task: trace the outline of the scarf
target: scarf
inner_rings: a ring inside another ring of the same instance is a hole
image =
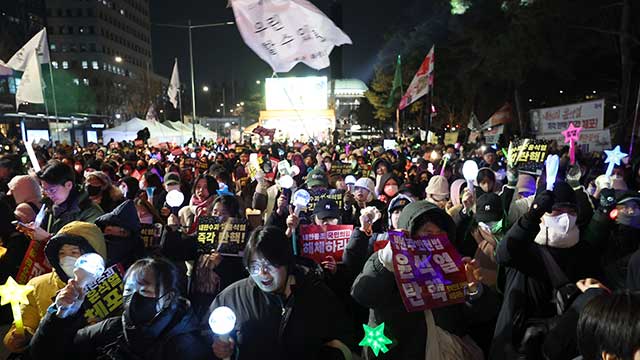
[[[200,216],[207,216],[212,203],[213,203],[214,197],[212,196],[204,200],[200,200],[195,197],[195,195],[192,195],[189,206],[191,211],[194,215],[194,220],[189,229],[188,234],[192,234],[196,232],[197,226],[198,221]]]

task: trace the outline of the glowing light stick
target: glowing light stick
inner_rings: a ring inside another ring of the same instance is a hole
[[[474,185],[473,181],[477,178],[478,172],[478,167],[476,162],[472,160],[467,160],[463,165],[462,171],[465,179],[467,183],[467,187],[472,194],[474,193]]]
[[[167,160],[168,161],[172,163],[175,161],[175,155],[174,155],[170,153],[166,158]]]
[[[79,257],[74,264],[74,279],[80,289],[84,290],[89,285],[97,280],[105,271],[105,263],[103,258],[99,254],[93,253],[87,253]],[[62,318],[66,317],[67,313],[77,310],[81,306],[82,302],[76,301],[69,306],[61,306],[57,311],[57,315]]]
[[[300,168],[296,165],[292,165],[291,168],[291,174],[292,176],[296,176],[300,174]]]
[[[10,303],[13,315],[15,328],[17,334],[22,335],[24,334],[24,328],[20,308],[20,304],[28,304],[29,302],[27,296],[30,292],[34,290],[34,287],[30,285],[19,285],[10,275],[5,284],[0,286],[0,299],[1,297],[0,305],[5,305]]]
[[[294,193],[292,202],[294,206],[294,212],[297,217],[302,209],[302,208],[306,208],[309,203],[311,199],[309,192],[303,189],[299,189]],[[296,257],[298,253],[297,246],[297,238],[295,230],[292,233],[292,242],[293,252]]]
[[[365,347],[370,347],[376,357],[377,356],[381,350],[384,354],[390,350],[385,346],[392,343],[392,341],[384,335],[384,323],[381,323],[380,325],[374,328],[370,327],[364,323],[363,326],[365,334],[363,340],[359,344],[360,346]]]
[[[148,199],[148,201],[151,203],[153,203],[153,194],[156,188],[157,187],[148,187],[146,188],[146,192]]]
[[[178,190],[172,190],[167,193],[166,200],[166,202],[171,208],[172,213],[177,213],[179,207],[183,204],[184,200],[184,194]]]
[[[450,154],[445,154],[443,157],[444,161],[440,171],[440,176],[444,176],[445,170],[447,163],[451,156]]]
[[[564,142],[570,144],[570,161],[571,165],[575,164],[575,142],[579,140],[579,136],[581,131],[582,131],[582,127],[576,127],[570,122],[568,129],[562,132],[565,138]]]
[[[236,316],[232,309],[226,306],[222,306],[215,309],[211,314],[208,321],[210,327],[213,332],[217,335],[224,341],[228,341],[229,337],[229,333],[234,329],[236,321]],[[226,360],[231,358],[225,358]]]
[[[545,161],[546,167],[546,190],[553,191],[556,180],[558,170],[559,166],[559,159],[558,155],[549,155]]]
[[[614,149],[610,150],[606,150],[604,151],[607,157],[605,161],[608,165],[605,175],[610,177],[612,173],[615,166],[619,166],[622,159],[628,156],[628,154],[621,152],[619,144]]]

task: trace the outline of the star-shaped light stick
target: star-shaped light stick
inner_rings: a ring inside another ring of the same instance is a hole
[[[167,160],[168,161],[172,163],[175,161],[175,155],[174,155],[170,153],[166,158]]]
[[[618,166],[623,158],[627,157],[628,154],[621,152],[619,144],[612,150],[604,150],[607,157],[604,162],[609,164],[606,171],[606,176],[611,176],[614,166]]]
[[[365,336],[359,345],[363,347],[370,347],[377,357],[380,351],[384,353],[388,352],[389,350],[386,345],[392,343],[392,341],[384,335],[384,323],[381,323],[380,325],[374,328],[370,327],[365,324],[363,326],[365,332]]]
[[[571,165],[575,164],[575,142],[579,140],[579,136],[581,131],[582,131],[582,127],[575,127],[571,122],[568,128],[561,133],[565,136],[564,142],[570,144],[570,161]]]
[[[10,303],[11,305],[17,335],[24,335],[24,328],[20,308],[20,304],[28,304],[29,302],[27,296],[30,292],[34,290],[34,287],[30,285],[19,285],[10,275],[5,284],[0,286],[0,306]]]

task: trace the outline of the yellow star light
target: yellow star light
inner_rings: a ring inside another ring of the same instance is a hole
[[[19,285],[10,275],[4,285],[0,285],[0,306],[4,305],[8,303],[17,304],[28,304],[29,302],[27,296],[30,292],[34,290],[34,287],[30,285]]]

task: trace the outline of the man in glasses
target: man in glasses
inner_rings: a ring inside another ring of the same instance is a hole
[[[235,353],[236,359],[340,359],[342,352],[335,347],[349,352],[345,344],[354,346],[353,330],[340,303],[327,286],[308,269],[295,264],[290,242],[282,231],[275,227],[260,227],[253,232],[246,246],[243,261],[250,276],[233,284],[218,295],[210,307],[210,312],[221,306],[227,306],[233,310],[237,318],[234,329],[229,335],[229,341],[216,337],[212,346],[215,356],[220,359],[230,357]]]

